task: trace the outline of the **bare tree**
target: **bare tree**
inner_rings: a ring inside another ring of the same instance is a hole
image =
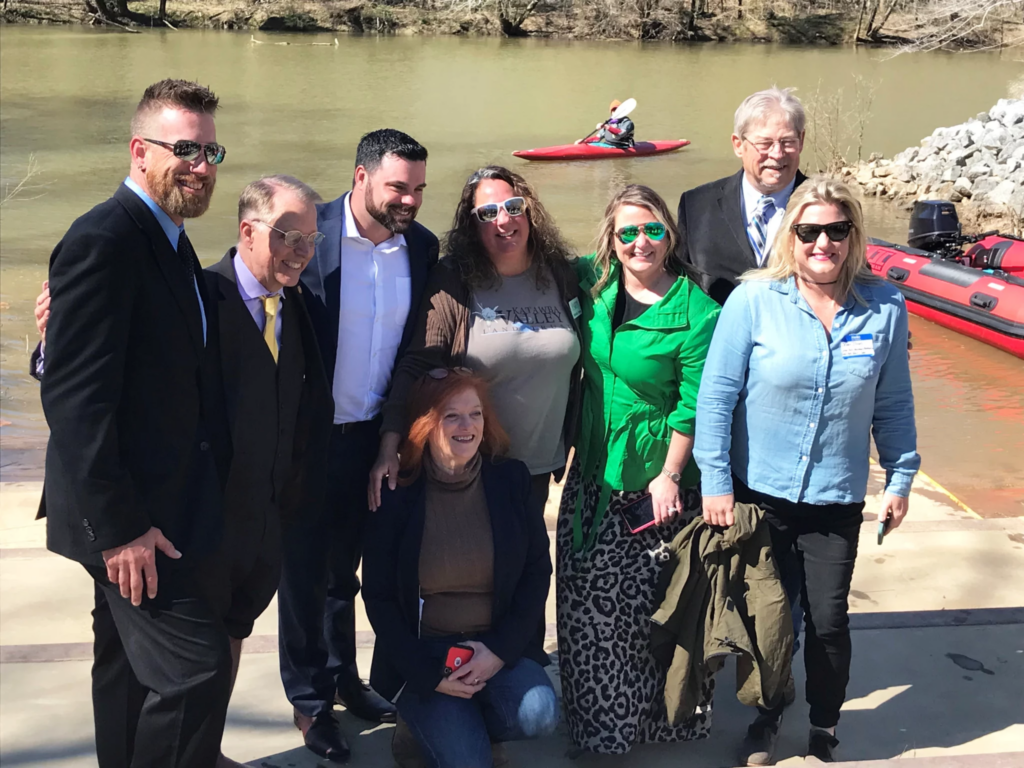
[[[26,193],[40,189],[44,185],[30,184],[31,180],[43,172],[34,155],[30,153],[25,171],[19,182],[12,187],[10,183],[5,185],[3,195],[0,199],[0,208],[16,200],[24,201],[36,199],[42,194],[36,194],[30,197],[25,197]]]
[[[912,24],[894,27],[889,30],[894,35],[911,37],[913,41],[904,43],[896,49],[896,54],[917,51],[928,51],[962,46],[966,44],[976,49],[1010,47],[1024,42],[1024,33],[1020,23],[1024,7],[1024,0],[935,0],[918,10],[916,19]],[[1014,32],[1009,39],[1001,35],[998,42],[983,42],[979,45],[977,40],[971,40],[976,36],[985,36],[985,30],[990,30],[1003,22],[1010,22]],[[884,19],[877,27],[879,32],[885,23]]]
[[[502,34],[508,37],[520,37],[528,34],[522,28],[522,24],[534,13],[540,4],[540,0],[495,0],[499,23],[501,27]]]

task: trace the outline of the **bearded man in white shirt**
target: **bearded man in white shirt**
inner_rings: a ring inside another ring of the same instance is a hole
[[[334,400],[334,422],[328,452],[328,476],[324,505],[307,523],[293,526],[284,534],[284,562],[279,594],[279,637],[282,680],[307,747],[320,756],[340,762],[348,758],[349,748],[331,713],[336,700],[359,718],[377,722],[395,722],[395,707],[362,683],[356,665],[355,599],[361,585],[356,575],[361,555],[364,524],[368,511],[366,489],[370,470],[378,451],[381,406],[385,403],[394,364],[410,340],[428,272],[438,259],[438,239],[415,220],[426,185],[427,150],[405,133],[384,128],[365,135],[358,145],[352,191],[329,203],[318,205],[318,230],[326,236],[300,279]]]

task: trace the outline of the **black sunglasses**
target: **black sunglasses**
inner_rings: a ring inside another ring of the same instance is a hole
[[[841,242],[848,237],[852,229],[853,223],[849,221],[840,221],[827,224],[796,224],[791,227],[797,237],[802,243],[809,244],[816,242],[824,230],[830,242]]]
[[[226,157],[226,148],[222,145],[215,143],[203,144],[190,140],[178,140],[172,144],[167,142],[145,138],[144,141],[163,147],[171,151],[177,158],[190,162],[194,161],[203,153],[208,163],[212,165],[219,165]]]

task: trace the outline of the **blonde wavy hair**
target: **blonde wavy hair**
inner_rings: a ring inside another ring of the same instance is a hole
[[[795,189],[786,207],[785,214],[772,246],[768,261],[763,268],[748,271],[739,277],[741,281],[761,280],[766,281],[784,282],[796,274],[795,250],[797,241],[793,226],[798,223],[805,209],[813,205],[834,205],[840,209],[853,226],[848,237],[849,249],[837,280],[835,300],[842,305],[851,293],[859,304],[866,304],[856,288],[856,284],[878,282],[868,263],[866,253],[867,237],[865,233],[862,209],[851,188],[840,180],[819,174],[809,178]]]

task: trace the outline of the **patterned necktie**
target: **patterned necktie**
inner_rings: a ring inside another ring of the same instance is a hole
[[[195,257],[195,252],[184,230],[179,233],[177,253],[186,269],[189,281],[189,286],[192,287],[195,282],[194,261]]]
[[[278,360],[279,353],[276,333],[276,319],[279,309],[280,295],[261,296],[260,298],[265,312],[265,325],[263,334],[266,343],[276,364]]]
[[[758,200],[752,220],[754,227],[753,235],[755,254],[759,265],[763,264],[767,255],[767,233],[768,223],[775,211],[775,205],[773,199],[769,196],[765,195]]]

